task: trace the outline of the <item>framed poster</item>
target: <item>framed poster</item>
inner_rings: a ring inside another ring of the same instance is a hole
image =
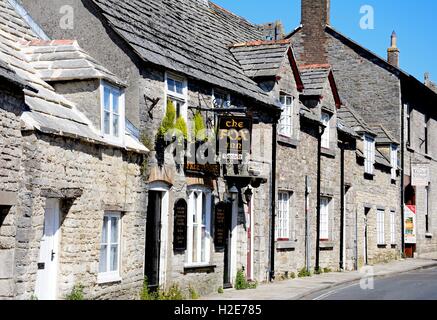
[[[416,244],[417,242],[417,238],[416,233],[417,229],[416,222],[417,224],[416,207],[415,205],[406,205],[405,208],[405,214],[404,231],[405,243],[408,244]]]

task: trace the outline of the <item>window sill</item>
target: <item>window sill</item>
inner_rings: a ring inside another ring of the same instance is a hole
[[[323,148],[322,146],[321,150],[321,154],[324,156],[331,158],[335,158],[336,156],[335,150],[331,149]]]
[[[276,247],[277,250],[294,250],[296,247],[296,243],[295,241],[285,240],[277,240]]]
[[[122,278],[120,276],[116,275],[107,275],[99,274],[97,278],[97,284],[101,285],[102,284],[108,284],[112,283],[121,282],[122,280]]]
[[[191,273],[208,273],[206,274],[214,273],[217,266],[215,265],[205,264],[199,265],[185,265],[184,268],[184,275]]]
[[[300,141],[291,137],[280,135],[278,137],[278,143],[288,147],[297,148],[299,144]]]
[[[384,249],[387,248],[387,244],[379,244],[376,246],[380,249]]]
[[[323,250],[330,251],[328,250],[333,250],[335,246],[334,242],[333,241],[325,240],[320,240],[320,249]]]

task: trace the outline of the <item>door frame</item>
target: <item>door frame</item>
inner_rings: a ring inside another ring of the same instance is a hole
[[[61,225],[60,199],[47,198],[44,210],[43,232],[42,237],[40,243],[40,247],[38,261],[42,260],[41,259],[41,245],[44,239],[45,235],[45,227],[47,216],[47,209],[54,209],[54,222],[56,231],[53,236],[53,250],[54,256],[52,261],[53,263],[49,265],[50,270],[46,269],[48,267],[45,266],[44,272],[51,272],[48,278],[49,286],[47,283],[45,278],[41,275],[42,272],[37,271],[35,286],[35,293],[39,299],[44,299],[41,294],[41,292],[49,292],[47,300],[56,300],[58,297],[58,284],[59,262],[60,241]],[[54,270],[51,268],[54,267]]]
[[[166,282],[167,272],[168,239],[169,217],[169,195],[170,187],[167,183],[163,182],[154,182],[149,185],[149,192],[161,192],[161,214],[160,221],[161,219],[160,246],[159,269],[159,285],[165,287]]]

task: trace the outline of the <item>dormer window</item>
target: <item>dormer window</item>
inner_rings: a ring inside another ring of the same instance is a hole
[[[279,134],[283,136],[291,138],[293,135],[293,126],[294,98],[291,96],[283,94],[281,94],[280,98],[280,102],[282,106],[282,110],[281,117],[279,124]]]
[[[231,104],[231,97],[229,93],[219,90],[215,89],[214,91],[213,89],[212,100],[214,109],[215,108],[230,108]]]
[[[321,138],[321,142],[322,148],[329,149],[330,147],[330,139],[331,133],[330,135],[331,127],[330,129],[331,116],[329,113],[323,112],[322,111],[321,117],[321,121],[322,123],[325,127],[323,134]]]
[[[371,136],[366,134],[365,136],[364,134],[364,146],[365,166],[365,173],[369,175],[373,175],[374,174],[375,154],[375,139]]]
[[[121,89],[103,82],[101,84],[101,96],[102,122],[101,126],[102,130],[102,134],[109,139],[116,140],[120,141],[123,137],[124,123],[124,93]]]
[[[187,121],[187,114],[188,96],[187,81],[184,77],[170,73],[166,73],[166,97],[165,101],[170,100],[172,101],[174,105],[176,110],[176,114],[177,118],[181,116]]]

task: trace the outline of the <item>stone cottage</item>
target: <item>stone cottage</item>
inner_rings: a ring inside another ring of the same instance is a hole
[[[0,252],[1,262],[0,297],[7,299],[63,299],[76,286],[82,285],[85,296],[90,299],[117,298],[136,298],[143,284],[143,256],[137,249],[144,244],[145,224],[145,194],[141,168],[146,149],[138,140],[133,130],[126,130],[124,111],[124,83],[81,49],[75,41],[41,40],[39,31],[21,17],[9,1],[1,0],[0,5],[0,58],[2,69],[2,97],[1,114],[2,178],[6,177],[7,182],[2,181],[2,222],[0,226]],[[20,90],[5,79],[8,74],[14,83],[21,84]],[[4,136],[4,127],[9,131]]]
[[[400,51],[397,45],[397,36],[394,32],[391,37],[391,45],[388,50],[387,59],[381,58],[334,29],[330,20],[330,0],[302,0],[302,24],[295,31],[287,36],[292,42],[296,52],[296,57],[299,64],[328,63],[333,67],[341,99],[348,102],[371,127],[383,126],[399,145],[391,144],[393,160],[398,161],[400,178],[397,184],[400,201],[396,215],[400,216],[402,233],[407,234],[401,238],[402,244],[401,253],[411,257],[437,251],[435,236],[436,228],[434,222],[435,190],[432,186],[435,182],[435,163],[433,156],[435,152],[435,144],[432,138],[435,134],[435,115],[433,109],[437,96],[432,87],[421,82],[401,69],[399,63]],[[420,179],[416,179],[418,173]],[[426,82],[430,84],[429,78]]]

